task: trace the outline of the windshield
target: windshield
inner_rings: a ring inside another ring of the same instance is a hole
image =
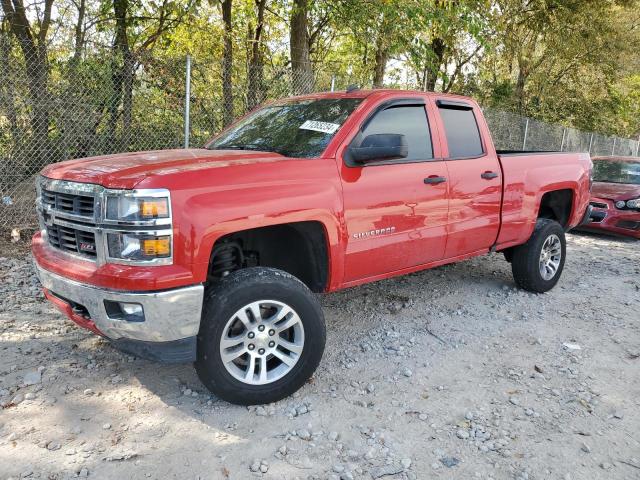
[[[207,149],[223,149],[252,150],[278,153],[288,157],[307,158],[318,157],[324,150],[337,131],[347,118],[361,102],[361,98],[303,100],[267,106],[256,111],[213,140],[207,145]]]
[[[602,160],[594,162],[593,176],[595,181],[600,182],[610,183],[633,184],[640,185],[640,162],[624,161],[607,161]]]

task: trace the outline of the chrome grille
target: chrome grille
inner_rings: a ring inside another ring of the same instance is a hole
[[[95,200],[93,196],[57,192],[43,189],[41,198],[43,206],[60,212],[64,212],[90,218],[94,218]]]
[[[54,247],[68,252],[80,254],[95,258],[96,256],[96,241],[94,232],[83,231],[72,227],[59,225],[46,225],[45,228],[49,244]]]
[[[69,253],[81,256],[89,260],[97,261],[101,254],[99,246],[101,239],[99,235],[98,220],[100,208],[100,192],[103,188],[96,185],[49,179],[41,177],[37,184],[38,196],[37,200],[40,225],[45,234],[44,237],[51,247]]]

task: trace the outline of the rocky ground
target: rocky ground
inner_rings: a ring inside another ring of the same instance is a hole
[[[294,397],[266,406],[246,408],[229,405],[207,394],[190,366],[161,366],[117,352],[106,342],[78,328],[44,303],[28,257],[0,258],[0,478],[247,479],[422,479],[427,478],[532,479],[640,479],[640,242],[584,235],[569,235],[568,263],[559,285],[549,294],[534,295],[515,289],[508,264],[498,254],[348,290],[323,297],[328,327],[327,352],[314,378]]]

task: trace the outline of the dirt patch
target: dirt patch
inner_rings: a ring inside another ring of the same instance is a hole
[[[533,479],[638,479],[640,470],[640,242],[585,235],[569,235],[567,267],[558,286],[548,294],[534,295],[515,289],[508,264],[497,254],[348,290],[322,297],[328,326],[327,352],[316,375],[299,393],[278,403],[245,409],[219,401],[203,389],[190,366],[161,366],[117,352],[103,340],[79,329],[43,302],[28,259],[7,257],[0,262],[2,306],[0,310],[0,450],[0,478],[71,478],[76,476],[93,478],[322,479],[423,479],[428,478]]]
[[[31,238],[33,235],[35,230],[31,229],[27,229],[19,230],[19,241],[13,241],[12,234],[13,229],[2,228],[0,231],[0,257],[17,258],[24,258],[30,250],[31,242]]]

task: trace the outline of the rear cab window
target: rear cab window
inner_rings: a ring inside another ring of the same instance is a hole
[[[476,158],[484,155],[483,145],[473,107],[469,104],[462,102],[446,100],[437,100],[436,103],[444,128],[447,141],[449,154],[448,159],[452,160],[459,159]]]

